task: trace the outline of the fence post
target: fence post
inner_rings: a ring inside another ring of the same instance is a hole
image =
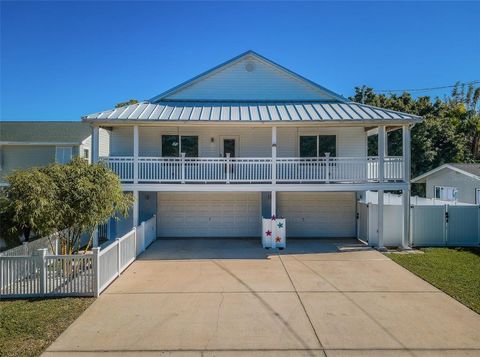
[[[326,183],[329,183],[330,173],[329,161],[330,153],[326,152],[325,155],[325,164],[326,170],[325,168]]]
[[[98,297],[99,295],[99,291],[100,285],[99,287],[100,281],[100,270],[99,259],[100,247],[94,247],[93,249],[92,247],[93,257],[93,272],[94,276],[93,283],[93,289],[94,297]]]
[[[116,238],[117,248],[117,276],[121,275],[120,274],[121,268],[121,254],[120,239],[118,238]]]
[[[38,258],[40,269],[40,294],[45,296],[46,292],[46,288],[47,270],[46,259],[45,259],[47,252],[47,248],[42,248],[37,250],[38,254]]]
[[[144,252],[145,250],[145,236],[146,238],[145,229],[145,222],[144,220],[141,224],[141,241],[142,245],[141,248],[141,252]]]
[[[227,183],[230,183],[230,153],[226,153],[226,169],[227,173],[226,177]]]
[[[154,214],[153,217],[153,233],[154,235],[153,240],[156,240],[157,236],[157,227],[156,214]]]
[[[93,232],[93,241],[92,243],[93,247],[98,247],[98,238],[99,234],[98,229],[98,225]]]
[[[181,155],[181,166],[182,164],[181,171],[181,182],[184,183],[185,183],[185,159],[186,153],[182,152]]]
[[[29,255],[28,248],[28,242],[23,242],[22,244],[24,255]]]

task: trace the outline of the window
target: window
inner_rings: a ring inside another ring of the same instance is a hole
[[[458,188],[454,187],[434,186],[434,198],[449,201],[453,201],[457,199],[458,192]]]
[[[167,135],[162,135],[162,156],[167,157],[178,157],[182,152],[186,154],[186,157],[198,157],[198,136],[189,136]]]
[[[335,157],[336,155],[336,135],[319,135],[317,136],[300,136],[300,157],[321,157],[325,156],[325,153],[330,153],[330,156]]]
[[[61,164],[65,164],[71,161],[72,157],[72,147],[56,147],[56,162]]]
[[[87,161],[89,158],[89,151],[88,149],[84,149],[83,152],[83,159],[84,157]]]

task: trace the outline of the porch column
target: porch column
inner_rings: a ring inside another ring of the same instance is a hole
[[[383,183],[384,182],[385,174],[385,156],[386,146],[385,144],[386,130],[384,125],[378,127],[378,155],[379,159],[378,168],[378,175],[379,183]]]
[[[378,190],[378,205],[377,203],[378,215],[378,249],[380,250],[384,249],[384,190]]]
[[[138,190],[134,190],[133,193],[134,198],[133,211],[133,227],[137,227],[139,224],[139,192]]]
[[[409,183],[410,181],[411,156],[411,150],[410,146],[411,140],[410,133],[410,129],[409,125],[403,125],[402,128],[402,153],[404,165],[403,166],[403,175],[404,181]]]
[[[99,160],[99,127],[97,126],[92,126],[92,160],[91,158],[92,163],[97,163]]]
[[[133,180],[134,184],[138,184],[138,162],[139,142],[139,134],[138,127],[136,124],[133,128]]]
[[[272,184],[276,184],[276,168],[277,148],[277,129],[276,127],[272,127],[272,175],[271,173],[272,179]]]
[[[409,249],[410,237],[410,171],[411,164],[410,159],[411,154],[410,149],[410,129],[409,125],[402,125],[402,154],[404,162],[403,170],[403,174],[404,180],[407,184],[407,188],[402,191],[402,247],[405,249]]]

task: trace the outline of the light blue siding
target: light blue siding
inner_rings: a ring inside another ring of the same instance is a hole
[[[164,99],[172,100],[281,100],[333,100],[332,96],[319,88],[299,79],[264,62],[252,57],[248,57],[223,68],[207,77],[193,83],[189,86],[171,94]],[[246,67],[250,64],[253,64],[253,70],[249,72]]]
[[[0,182],[5,182],[4,178],[15,170],[23,169],[36,166],[37,167],[46,165],[55,162],[55,146],[16,146],[10,145],[1,147],[0,155],[2,155],[2,169],[0,172]]]

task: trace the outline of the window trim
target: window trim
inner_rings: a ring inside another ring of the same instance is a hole
[[[480,192],[480,188],[475,188],[475,203],[476,205],[480,205],[480,203],[477,199],[478,196],[477,193]]]
[[[318,156],[319,154],[320,142],[319,137],[322,136],[334,136],[335,138],[335,145],[336,157],[338,157],[339,149],[338,138],[338,134],[336,133],[321,133],[316,132],[318,133],[298,133],[297,157],[302,157],[300,156],[301,150],[301,137],[308,136],[315,136],[316,138],[316,146],[317,156],[313,156],[316,157],[326,157],[324,156]],[[331,156],[329,157],[335,157],[333,156],[329,155]]]
[[[73,146],[55,146],[55,161],[56,163],[65,164],[72,160],[73,158]],[[69,149],[70,151],[70,158],[68,162],[62,163],[64,162],[60,163],[58,160],[58,150],[60,149]]]
[[[441,197],[441,191],[447,189],[452,189],[452,192],[456,192],[456,196],[458,195],[458,187],[452,186],[448,186],[434,185],[433,188],[433,195],[434,199],[437,199],[447,201],[457,201],[459,197],[453,197],[453,199],[444,199],[440,197],[437,197],[436,194],[437,188],[441,189],[440,190],[440,195]]]

